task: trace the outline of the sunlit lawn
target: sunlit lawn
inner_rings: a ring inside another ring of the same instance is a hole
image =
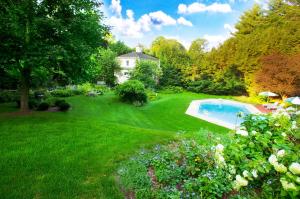
[[[205,144],[207,140],[207,132],[210,131],[226,140],[228,130],[184,114],[191,100],[195,99],[215,97],[201,94],[182,93],[178,94],[160,95],[159,99],[149,103],[143,108],[121,103],[111,94],[93,98],[82,96],[73,97],[67,99],[73,107],[68,113],[56,112],[35,112],[25,116],[10,114],[8,112],[16,111],[12,104],[0,104],[0,198],[123,198],[115,182],[115,174],[119,163],[140,149],[178,138],[177,132],[181,132],[179,136],[192,137]]]

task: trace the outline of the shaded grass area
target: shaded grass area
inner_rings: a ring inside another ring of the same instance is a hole
[[[28,115],[21,116],[7,113],[15,110],[12,104],[0,104],[0,198],[123,198],[115,182],[115,172],[120,162],[126,159],[135,152],[143,147],[147,148],[159,143],[163,143],[183,137],[193,137],[206,144],[208,131],[226,140],[228,130],[184,114],[191,100],[215,97],[207,95],[183,93],[177,94],[161,95],[160,99],[152,102],[143,107],[135,107],[131,105],[120,103],[112,94],[91,98],[84,96],[78,96],[66,99],[73,107],[69,112],[34,112]]]

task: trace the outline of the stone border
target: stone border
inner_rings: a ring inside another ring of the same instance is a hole
[[[198,110],[201,103],[206,102],[211,102],[222,103],[236,105],[242,105],[246,107],[248,109],[250,113],[255,114],[261,114],[261,111],[260,111],[254,106],[250,104],[243,103],[231,100],[219,99],[205,99],[203,100],[193,100],[190,104],[188,108],[185,113],[186,114],[215,124],[228,128],[233,130],[239,127],[229,123],[228,123],[218,119],[199,114]]]

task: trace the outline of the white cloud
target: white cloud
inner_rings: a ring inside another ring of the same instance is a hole
[[[111,3],[110,8],[114,14],[118,15],[116,16],[121,16],[121,13],[122,9],[120,0],[111,0]]]
[[[129,19],[134,19],[134,12],[131,10],[126,10],[126,14]]]
[[[181,17],[177,19],[177,23],[183,25],[192,27],[193,26],[192,22],[191,22],[187,20],[183,17]]]
[[[205,34],[203,38],[208,41],[207,50],[213,49],[211,48],[215,47],[218,47],[220,45],[231,36],[229,35],[211,35]]]
[[[189,5],[183,4],[179,4],[178,9],[178,13],[181,14],[189,14],[203,12],[215,12],[228,13],[232,11],[231,7],[229,4],[215,3],[208,5],[203,4],[201,3],[195,2]]]
[[[123,17],[121,13],[122,8],[120,0],[112,0],[111,3],[110,8],[112,12],[113,16],[108,19],[108,24],[112,25],[112,30],[115,34],[128,37],[135,38],[141,38],[145,32],[148,32],[155,28],[159,29],[163,26],[173,26],[178,24],[188,26],[194,25],[189,21],[182,17],[176,20],[162,11],[151,12],[147,14],[142,15],[139,19],[134,19],[134,13],[131,9],[126,10],[126,17]]]
[[[161,11],[155,11],[157,12],[152,12],[148,14],[150,17],[153,24],[156,25],[160,26],[161,25],[176,25],[176,20],[174,19],[170,16]]]
[[[237,29],[229,24],[224,24],[224,29],[229,31],[230,33],[234,33],[238,30]]]

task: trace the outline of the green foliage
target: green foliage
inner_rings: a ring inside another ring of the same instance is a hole
[[[181,93],[183,92],[183,88],[178,86],[166,86],[168,87],[164,87],[158,92],[168,94],[177,93]]]
[[[224,155],[226,163],[234,167],[237,175],[243,176],[242,178],[248,182],[242,186],[237,178],[234,182],[234,186],[237,190],[242,189],[242,191],[246,189],[261,189],[261,193],[262,197],[267,198],[272,196],[276,198],[284,197],[285,198],[297,198],[300,193],[299,177],[300,171],[300,164],[298,174],[291,169],[292,164],[300,161],[300,157],[298,152],[299,148],[294,136],[295,132],[297,128],[296,121],[292,121],[288,115],[279,113],[279,114],[268,115],[264,116],[260,115],[250,115],[245,118],[244,127],[237,131],[228,147],[224,151]]]
[[[16,91],[7,90],[3,90],[1,91],[0,92],[0,103],[8,102],[12,102],[17,100],[18,98],[19,100],[19,93]]]
[[[98,80],[104,81],[108,86],[115,86],[116,82],[116,80],[115,73],[119,71],[120,69],[119,63],[117,62],[116,57],[117,54],[110,49],[105,49],[99,48],[97,54],[96,53],[93,57],[93,59],[99,69],[99,73],[96,78]]]
[[[130,79],[133,79],[141,81],[145,86],[147,88],[152,88],[152,89],[156,87],[162,74],[162,71],[157,62],[149,61],[141,61],[137,62],[136,66],[132,71]]]
[[[45,102],[41,102],[40,105],[39,103],[36,110],[40,111],[44,111],[48,110],[49,106],[50,107],[49,103]]]
[[[55,90],[54,90],[50,92],[52,96],[57,97],[70,97],[75,95],[74,91],[70,89],[57,89]]]
[[[147,95],[145,87],[142,82],[141,82],[137,80],[129,80],[124,83],[120,85],[116,88],[116,93],[119,97],[121,101],[132,103],[139,103],[143,104],[147,102]]]
[[[0,45],[0,64],[1,68],[10,79],[18,79],[20,89],[23,102],[26,102],[28,98],[28,91],[30,87],[43,83],[49,84],[53,81],[61,84],[74,83],[78,83],[91,78],[91,71],[94,71],[94,66],[91,62],[90,56],[94,53],[97,48],[101,46],[107,46],[103,36],[108,32],[108,28],[102,24],[102,14],[99,10],[99,2],[92,0],[77,0],[75,1],[21,1],[17,3],[10,1],[1,1],[0,6],[1,10],[0,15],[1,20],[0,25],[0,40],[3,41]],[[27,107],[26,103],[22,103],[22,111],[26,111]]]
[[[118,42],[110,42],[108,48],[109,46],[109,49],[115,53],[116,53],[117,56],[128,53],[132,51],[131,48],[128,47],[125,43],[121,41],[116,41]]]
[[[299,179],[300,173],[300,157],[298,153],[299,147],[299,140],[295,137],[295,133],[298,128],[296,122],[291,120],[285,112],[271,115],[250,115],[246,116],[242,127],[235,132],[227,146],[225,148],[221,143],[214,146],[206,146],[200,145],[194,141],[183,141],[162,146],[158,145],[153,150],[147,151],[144,150],[139,154],[131,159],[121,167],[119,174],[122,179],[126,181],[125,187],[137,192],[142,190],[151,195],[145,194],[144,198],[179,198],[222,198],[231,197],[234,193],[234,198],[298,198],[300,193],[300,183]],[[140,180],[134,180],[138,178],[143,178],[147,184],[140,184]],[[220,142],[220,139],[212,139],[216,143]],[[151,187],[149,187],[149,179],[150,177]],[[138,167],[142,169],[135,169]]]
[[[151,49],[150,49],[152,54],[160,59],[162,69],[163,73],[163,76],[161,77],[160,84],[164,86],[171,85],[178,86],[182,86],[183,79],[183,75],[182,71],[188,67],[189,65],[189,57],[186,50],[182,44],[177,41],[173,39],[167,39],[163,37],[158,37],[152,42]]]
[[[58,103],[57,107],[58,106],[60,111],[64,111],[64,112],[69,110],[71,106],[70,104],[65,101],[61,101],[60,103]]]
[[[205,147],[200,145],[193,141],[184,140],[178,143],[175,142],[165,146],[157,145],[153,150],[149,151],[144,150],[139,154],[124,164],[118,172],[122,180],[127,182],[123,184],[127,189],[131,189],[137,192],[142,191],[147,191],[148,195],[145,194],[144,198],[206,198],[219,198],[231,190],[231,176],[225,172],[223,168],[217,166],[218,164],[214,157],[215,149],[210,147]],[[147,183],[141,185],[141,179]],[[137,169],[139,167],[142,169]]]
[[[77,90],[78,92],[82,94],[86,94],[91,91],[93,90],[93,86],[92,84],[87,82],[88,83],[84,83],[80,85],[76,85],[78,86],[72,90]]]

